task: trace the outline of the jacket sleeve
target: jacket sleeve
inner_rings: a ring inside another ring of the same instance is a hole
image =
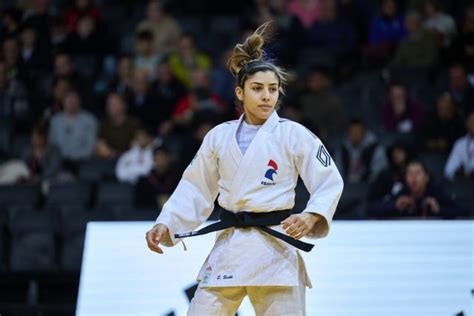
[[[175,190],[168,200],[164,205],[160,214],[156,220],[156,223],[162,223],[168,227],[172,243],[164,246],[170,246],[174,245],[179,241],[174,238],[174,234],[188,232],[194,230],[208,218],[212,212],[214,207],[214,203],[218,193],[218,182],[217,155],[213,148],[210,132],[204,139],[202,144],[196,155],[185,171]]]
[[[319,221],[307,237],[320,238],[324,237],[328,234],[335,211],[343,189],[343,180],[332,158],[319,138],[303,127],[299,127],[293,132],[292,139],[295,163],[297,170],[310,194],[310,197],[306,207],[302,212],[309,212],[321,215],[325,220]]]

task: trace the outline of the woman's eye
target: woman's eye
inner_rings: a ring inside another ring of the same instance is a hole
[[[275,88],[271,88],[270,91],[274,93],[278,90]]]
[[[259,87],[254,87],[253,89],[254,91],[258,91],[262,89]]]

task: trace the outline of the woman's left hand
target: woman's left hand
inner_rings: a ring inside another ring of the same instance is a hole
[[[313,228],[316,223],[321,220],[322,216],[314,213],[303,213],[299,214],[294,214],[290,216],[281,222],[282,227],[286,232],[287,234],[295,239],[299,239],[303,237],[309,233]]]

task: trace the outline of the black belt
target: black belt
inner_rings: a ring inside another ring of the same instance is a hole
[[[201,235],[233,227],[243,228],[256,227],[265,232],[288,243],[301,250],[307,252],[311,251],[314,245],[297,240],[287,235],[274,230],[266,226],[278,225],[285,219],[291,215],[291,210],[276,211],[263,213],[245,212],[239,212],[235,213],[222,209],[220,215],[220,221],[207,226],[199,230],[180,234],[174,234],[174,238],[183,238]]]

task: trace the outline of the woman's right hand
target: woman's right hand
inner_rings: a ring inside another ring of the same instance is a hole
[[[157,224],[146,233],[146,238],[147,244],[149,249],[160,254],[163,254],[163,250],[159,247],[160,242],[165,241],[170,241],[169,232],[169,230],[167,226],[163,224]]]

